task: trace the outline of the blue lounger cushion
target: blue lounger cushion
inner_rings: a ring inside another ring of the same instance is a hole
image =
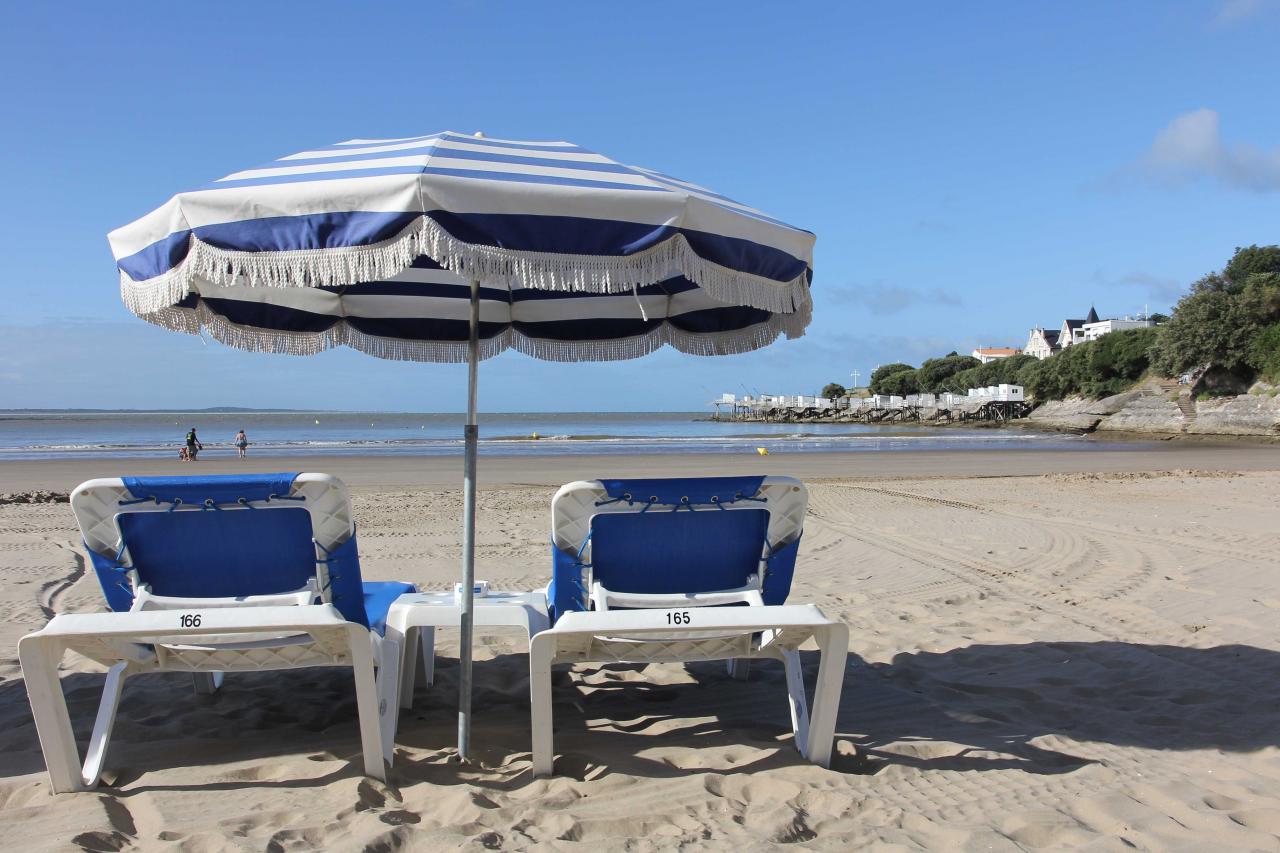
[[[209,598],[273,594],[299,589],[317,572],[310,513],[299,506],[262,511],[254,510],[227,511],[123,513],[116,518],[141,580],[158,596]]]
[[[699,511],[599,514],[592,521],[592,561],[594,578],[610,590],[627,593],[697,593],[736,588],[745,584],[750,575],[759,573],[769,517],[765,509],[722,511]]]
[[[764,477],[727,477],[601,480],[609,499],[601,504],[624,502],[633,512],[600,512],[591,520],[591,563],[589,567],[572,552],[553,545],[553,577],[547,593],[553,621],[564,613],[587,609],[586,573],[612,591],[643,594],[694,593],[737,588],[746,584],[749,576],[763,572],[762,598],[766,604],[784,604],[790,591],[800,538],[784,543],[767,543],[769,519],[768,501],[757,498]],[[731,512],[721,507],[736,504]]]
[[[125,478],[126,485],[136,499],[207,507],[201,511],[149,512],[121,511],[116,517],[131,561],[128,569],[115,557],[90,551],[90,556],[110,608],[122,612],[131,608],[134,596],[125,574],[132,567],[140,579],[155,595],[188,598],[218,598],[276,594],[296,591],[317,575],[318,564],[310,514],[301,503],[261,509],[239,509],[238,502],[289,496],[294,474],[270,474],[245,477]],[[388,608],[399,595],[416,591],[412,584],[400,582],[362,582],[356,534],[351,537],[323,556],[330,600],[346,619],[384,633]]]

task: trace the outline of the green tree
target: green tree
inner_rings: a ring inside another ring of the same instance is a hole
[[[1200,290],[1189,294],[1179,301],[1170,320],[1158,328],[1159,333],[1152,350],[1152,364],[1164,376],[1175,376],[1194,368],[1211,365],[1234,371],[1244,365],[1249,345],[1259,326],[1259,318],[1250,314],[1244,301],[1224,289],[1216,290]]]
[[[1222,271],[1222,277],[1227,281],[1230,292],[1241,292],[1252,276],[1270,274],[1275,275],[1280,274],[1280,246],[1275,245],[1260,247],[1256,245],[1243,248],[1237,247],[1233,256]]]
[[[869,382],[869,388],[872,394],[894,393],[882,390],[882,384],[887,378],[895,373],[916,370],[913,366],[903,363],[891,363],[893,364],[884,365],[877,367],[872,373]]]
[[[920,389],[917,369],[908,369],[892,373],[882,379],[880,383],[881,390],[874,391],[874,393],[886,394],[903,396],[918,393]]]
[[[1271,383],[1280,383],[1280,321],[1259,329],[1249,345],[1248,364],[1260,372],[1263,379]]]
[[[963,356],[953,353],[944,357],[926,360],[917,371],[917,383],[922,392],[931,393],[945,390],[945,381],[957,372],[981,365],[981,361],[971,356]]]
[[[947,378],[944,383],[943,390],[955,393],[962,394],[971,388],[983,387],[986,383],[982,382],[982,365],[960,371]]]
[[[1190,293],[1178,302],[1169,321],[1161,325],[1151,351],[1153,368],[1164,375],[1172,376],[1196,367],[1212,366],[1224,369],[1245,378],[1260,368],[1251,346],[1264,327],[1280,319],[1280,246],[1254,246],[1238,248],[1221,273],[1212,273],[1193,283]]]
[[[837,383],[829,383],[822,388],[820,396],[830,399],[833,399],[845,396],[848,392],[846,388],[842,385]]]

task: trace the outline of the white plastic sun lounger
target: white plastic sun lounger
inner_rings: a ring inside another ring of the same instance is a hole
[[[554,626],[531,638],[530,663],[534,775],[553,773],[551,665],[558,663],[621,662],[637,663],[727,660],[736,677],[745,677],[747,660],[765,658],[783,662],[796,747],[812,763],[829,766],[848,643],[848,626],[827,618],[813,605],[786,605],[807,502],[807,493],[800,481],[783,477],[579,481],[560,488],[552,503],[554,573],[548,592]],[[798,648],[813,639],[822,653],[811,710],[806,698]]]
[[[385,780],[385,762],[391,759],[393,727],[383,721],[397,699],[399,649],[382,637],[387,609],[400,595],[416,591],[410,583],[361,581],[354,525],[345,485],[331,475],[305,474],[94,479],[77,487],[70,500],[111,613],[58,614],[46,627],[20,640],[19,655],[42,748],[55,793],[94,788],[102,772],[124,680],[137,672],[192,672],[197,692],[213,692],[226,672],[252,672],[320,666],[348,666],[353,669],[365,774]],[[58,676],[59,662],[68,649],[108,666],[104,690],[83,767]]]

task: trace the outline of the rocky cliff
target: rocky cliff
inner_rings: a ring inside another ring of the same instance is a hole
[[[1028,425],[1042,428],[1081,432],[1122,432],[1159,435],[1179,435],[1280,436],[1280,398],[1271,387],[1255,387],[1252,393],[1197,401],[1185,394],[1147,389],[1128,392],[1099,400],[1072,399],[1048,402],[1036,408],[1027,420]]]

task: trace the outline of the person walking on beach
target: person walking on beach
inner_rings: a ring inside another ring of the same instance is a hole
[[[236,435],[234,442],[238,452],[238,457],[242,459],[246,457],[246,449],[248,445],[247,437],[245,432],[242,427]]]
[[[196,434],[196,430],[193,426],[189,431],[186,437],[186,445],[188,454],[188,458],[192,461],[196,461],[198,453],[203,447]]]

